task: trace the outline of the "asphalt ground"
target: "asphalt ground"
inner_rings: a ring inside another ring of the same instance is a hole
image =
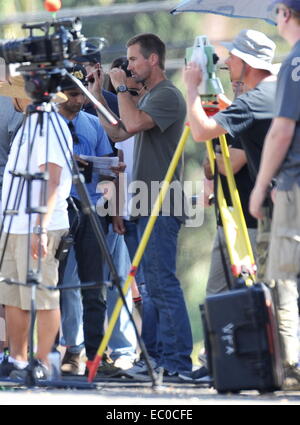
[[[278,391],[270,393],[261,394],[257,391],[242,391],[238,394],[218,394],[216,390],[208,385],[172,382],[167,382],[154,389],[151,382],[136,382],[125,379],[95,379],[92,385],[88,383],[85,377],[78,377],[74,378],[68,377],[52,383],[47,383],[43,386],[29,388],[10,381],[0,381],[0,406],[26,405],[95,405],[104,407],[99,412],[100,418],[103,413],[103,419],[107,419],[107,415],[116,415],[115,411],[118,406],[120,411],[137,412],[147,407],[146,412],[154,409],[158,406],[162,406],[162,411],[170,410],[169,415],[172,410],[191,410],[192,414],[198,414],[197,406],[211,405],[230,406],[237,405],[260,406],[266,405],[289,406],[300,404],[300,391]],[[138,420],[149,419],[148,415]],[[177,418],[176,423],[182,420]]]

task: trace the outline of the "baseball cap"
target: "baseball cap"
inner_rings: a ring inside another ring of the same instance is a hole
[[[232,42],[225,42],[219,43],[228,49],[233,55],[237,56],[246,62],[247,64],[256,69],[260,69],[267,70],[273,73],[274,71],[272,61],[274,57],[276,46],[274,42],[263,33],[255,30],[244,29],[240,32]]]
[[[73,75],[75,77],[82,83],[85,85],[87,84],[87,72],[83,66],[79,64],[75,64],[72,68],[67,68],[67,71]],[[61,85],[61,91],[73,89],[78,87],[75,82],[74,82],[67,76],[62,80]]]
[[[86,62],[95,63],[101,63],[101,55],[99,49],[93,44],[89,42],[87,42],[86,45],[86,54],[81,56],[78,56],[74,58],[75,61],[81,63]]]
[[[300,0],[277,0],[273,2],[273,5],[280,3],[280,4],[284,4],[285,6],[298,12],[300,12]]]

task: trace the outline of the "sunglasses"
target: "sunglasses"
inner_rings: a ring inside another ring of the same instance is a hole
[[[275,14],[278,15],[281,10],[283,11],[287,11],[287,9],[286,8],[278,7],[275,9]]]

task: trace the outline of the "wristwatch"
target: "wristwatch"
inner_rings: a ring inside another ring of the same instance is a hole
[[[48,233],[47,232],[47,229],[43,227],[42,227],[39,225],[35,226],[33,228],[33,234],[39,235],[44,234]]]
[[[123,93],[128,92],[128,87],[125,85],[122,84],[120,85],[116,88],[117,95],[119,93]]]

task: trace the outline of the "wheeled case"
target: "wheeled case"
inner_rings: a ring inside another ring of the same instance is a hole
[[[218,392],[236,392],[242,390],[257,390],[264,392],[280,389],[283,379],[283,374],[276,317],[270,291],[264,284],[257,283],[252,286],[228,291],[217,295],[207,296],[202,311],[202,318],[204,325],[209,368],[213,378],[214,386]]]

